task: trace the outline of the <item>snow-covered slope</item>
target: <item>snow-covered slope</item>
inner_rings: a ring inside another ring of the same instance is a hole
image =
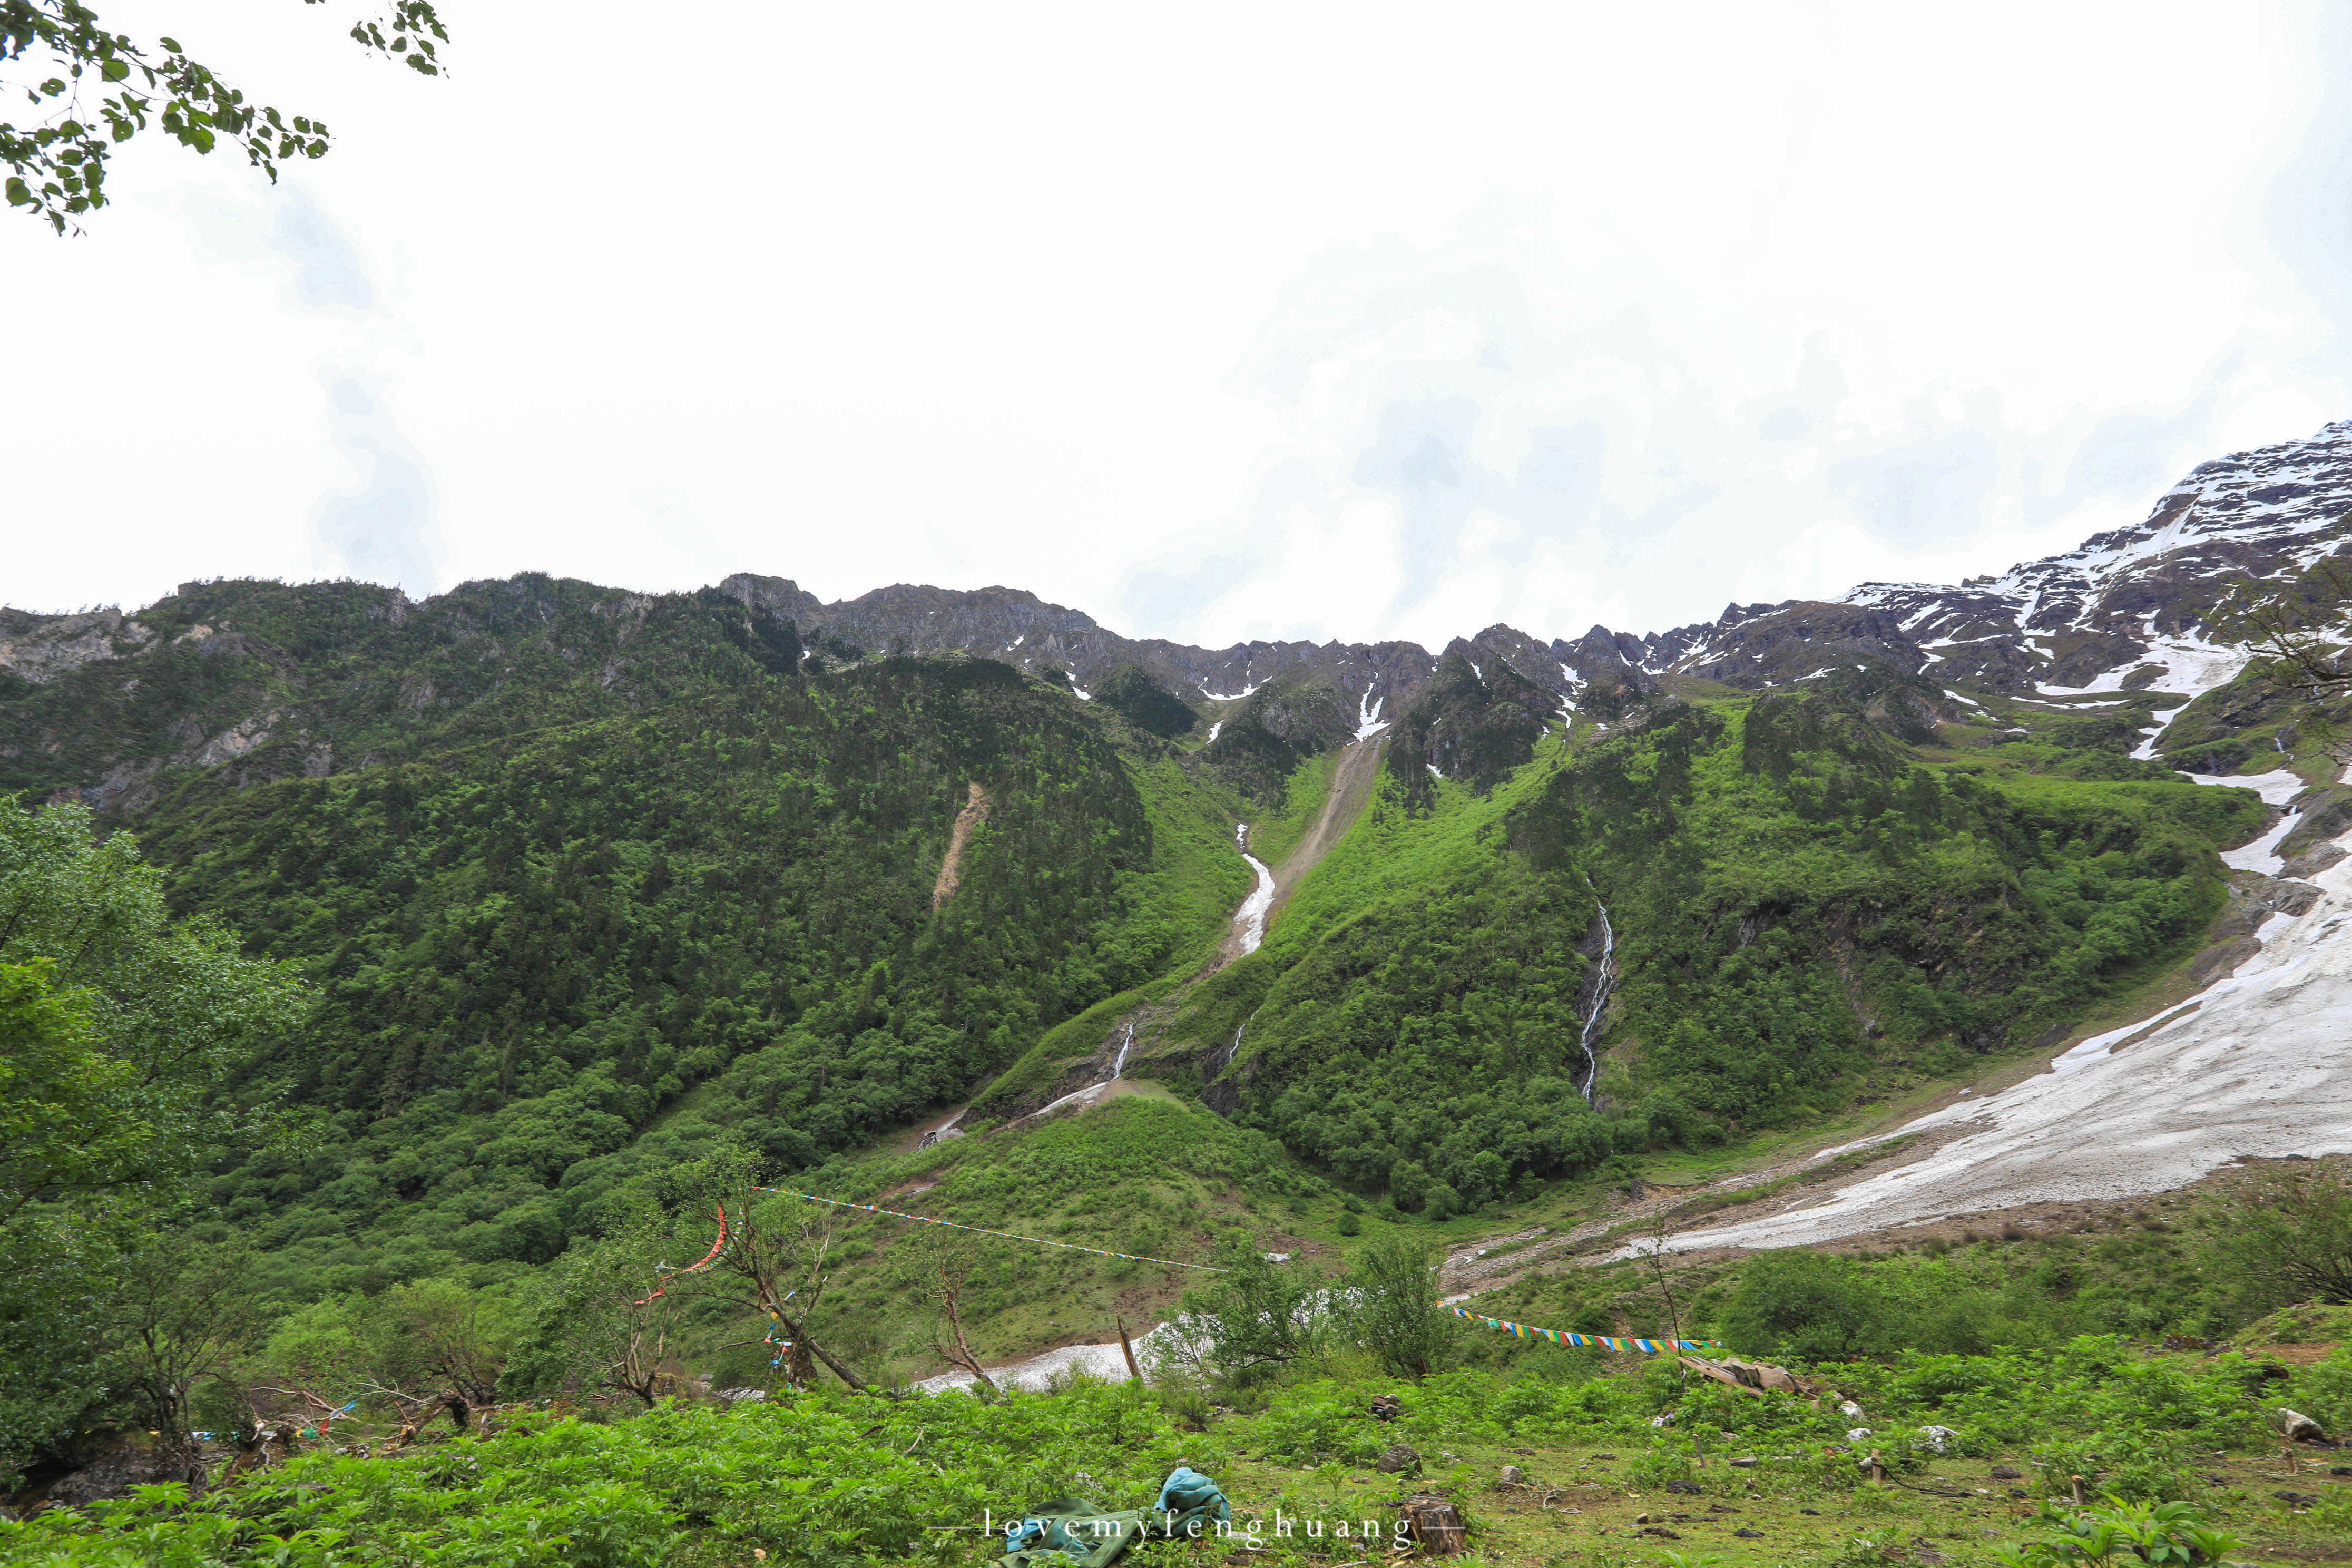
[[[2352,420],[2328,426],[2308,439],[2238,454],[2203,465],[2162,497],[2141,524],[2095,536],[2074,550],[1955,585],[1874,583],[1859,585],[1834,602],[1729,606],[1717,621],[1643,638],[1644,670],[1696,675],[1750,689],[1802,679],[1830,655],[1871,655],[1915,673],[1999,689],[2060,693],[2151,689],[2195,694],[2226,682],[2239,667],[2237,616],[2287,585],[2352,538]]]
[[[1926,1155],[1821,1198],[1799,1197],[1781,1212],[1673,1237],[1668,1250],[1802,1246],[1880,1229],[2040,1203],[2124,1198],[2181,1188],[2237,1160],[2352,1152],[2352,858],[2318,871],[2288,904],[2257,931],[2261,949],[2199,994],[2155,1016],[2085,1039],[2053,1061],[2050,1070],[1990,1096],[1966,1098],[1868,1142],[1960,1130]],[[2262,778],[2200,779],[2202,784],[2261,786],[2273,801],[2302,786],[2292,773]],[[1822,1151],[1825,1159],[1862,1144]]]

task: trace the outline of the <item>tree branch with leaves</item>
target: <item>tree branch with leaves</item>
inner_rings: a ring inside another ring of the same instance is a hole
[[[0,161],[9,168],[4,189],[8,205],[47,221],[58,235],[79,231],[76,219],[107,204],[109,161],[117,147],[152,127],[198,153],[209,153],[226,139],[275,183],[281,162],[324,156],[331,141],[324,121],[248,101],[246,93],[189,54],[177,39],[164,35],[146,43],[109,28],[82,0],[0,0],[0,89],[21,94],[31,110],[0,121]],[[386,10],[353,23],[348,36],[366,49],[430,77],[442,74],[437,47],[447,37],[430,0],[392,0]]]

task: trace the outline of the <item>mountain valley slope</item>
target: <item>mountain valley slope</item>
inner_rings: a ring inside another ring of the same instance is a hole
[[[2075,1183],[2116,1183],[2063,1155],[2069,1125],[2106,1127],[2099,1150],[2169,1185],[2237,1155],[2350,1146],[2336,1013],[2352,944],[2338,838],[2352,818],[2324,720],[2247,668],[2247,616],[2334,631],[2346,608],[2328,569],[2352,536],[2352,425],[2200,468],[2137,527],[1959,587],[1866,584],[1837,602],[1732,607],[1706,626],[1547,640],[1496,626],[1433,653],[1408,644],[1252,643],[1217,651],[1124,637],[1022,592],[896,587],[824,605],[782,579],[740,576],[690,595],[643,595],[531,575],[415,602],[362,584],[199,583],[134,614],[0,615],[0,786],[131,830],[169,874],[175,907],[218,916],[310,980],[318,1008],[238,1089],[301,1108],[312,1134],[215,1172],[209,1194],[225,1224],[264,1247],[284,1301],[448,1272],[499,1289],[600,1234],[632,1192],[728,1141],[845,1197],[921,1190],[948,1213],[1197,1261],[1236,1228],[1284,1240],[1359,1213],[1473,1222],[1668,1152],[1736,1148],[1759,1134],[1835,1136],[1870,1108],[2050,1050],[2198,971],[2200,1007],[2085,1067],[1987,1099],[1991,1130],[1706,1246],[1777,1245],[2015,1200],[1998,1173],[2039,1161]],[[1163,1311],[1182,1286],[1173,1270],[1092,1277],[1013,1265],[974,1315],[992,1354],[1099,1330],[1085,1313]],[[1311,868],[1284,879],[1258,951],[1214,960],[1252,881],[1233,834],[1244,822],[1269,862],[1311,840]],[[893,1324],[914,1311],[913,1253],[876,1235],[839,1310]],[[1144,1088],[1075,1117],[1013,1122],[1120,1068]],[[937,908],[940,865],[976,787],[992,802]],[[908,1151],[911,1131],[969,1102],[961,1138]],[[1028,1298],[1061,1290],[1067,1323]]]

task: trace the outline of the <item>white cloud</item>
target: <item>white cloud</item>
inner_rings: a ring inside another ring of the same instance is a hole
[[[645,44],[614,74],[635,14],[583,0],[557,30],[524,8],[453,10],[452,79],[436,84],[362,59],[327,14],[253,2],[220,5],[197,44],[258,99],[325,115],[341,145],[274,192],[238,165],[134,146],[89,238],[59,245],[25,221],[0,225],[0,267],[39,309],[17,323],[0,411],[11,457],[9,601],[41,607],[151,597],[187,576],[349,569],[450,582],[531,567],[641,587],[687,587],[738,568],[785,574],[830,595],[902,580],[1026,585],[1141,636],[1448,638],[1502,618],[1545,636],[1671,626],[1750,600],[1836,593],[1855,580],[1993,571],[2130,515],[2193,462],[2352,413],[2339,353],[2352,245],[2313,213],[2343,211],[2352,121],[2341,96],[2346,30],[2314,6],[1979,7],[1965,28],[1923,10],[1773,5],[1690,10],[1256,8],[809,11],[722,4],[698,15],[733,68],[687,93],[637,92],[683,46]],[[320,392],[347,376],[369,389],[369,441]],[[372,542],[390,495],[412,498],[411,531]],[[171,7],[119,0],[108,21],[137,30]]]

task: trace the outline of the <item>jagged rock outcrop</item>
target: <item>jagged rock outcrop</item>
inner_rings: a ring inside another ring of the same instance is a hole
[[[1430,801],[1432,776],[1460,779],[1480,792],[1488,791],[1530,757],[1561,700],[1500,661],[1479,662],[1481,648],[1457,638],[1445,651],[1430,683],[1399,721],[1391,744],[1390,766],[1409,801],[1421,807]]]
[[[1254,797],[1271,804],[1282,799],[1289,776],[1306,758],[1340,745],[1351,737],[1359,725],[1358,708],[1328,681],[1311,679],[1288,679],[1257,689],[1231,718],[1220,722],[1216,735],[1198,754]]]

